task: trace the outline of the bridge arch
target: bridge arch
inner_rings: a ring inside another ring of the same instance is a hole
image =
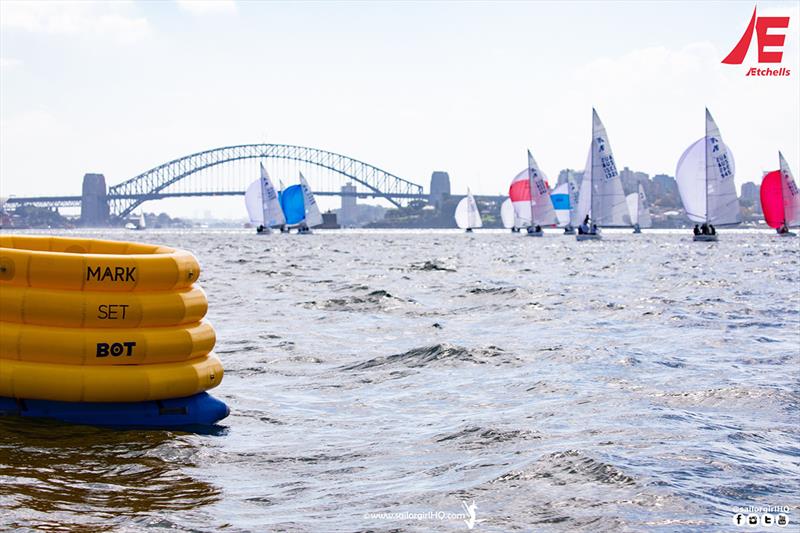
[[[257,158],[272,158],[292,160],[317,166],[340,174],[366,187],[377,197],[382,197],[397,206],[401,205],[399,198],[419,197],[424,192],[422,187],[372,165],[343,155],[320,149],[286,144],[243,144],[212,149],[188,155],[162,164],[108,189],[111,212],[121,217],[126,217],[141,204],[171,185],[195,173],[214,166],[238,160]]]

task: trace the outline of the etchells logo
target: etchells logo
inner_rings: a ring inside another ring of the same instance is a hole
[[[778,65],[782,62],[783,54],[782,48],[786,37],[785,33],[770,33],[770,30],[779,30],[788,28],[790,17],[762,16],[757,16],[757,6],[753,12],[751,19],[741,38],[734,48],[721,63],[741,65],[745,59],[755,32],[757,46],[759,67],[748,68],[746,76],[789,76],[791,72],[788,68],[782,66],[768,67],[762,67],[761,64],[774,64]]]

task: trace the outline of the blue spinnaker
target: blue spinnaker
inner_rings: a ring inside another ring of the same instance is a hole
[[[551,198],[554,209],[559,210],[570,210],[569,194],[551,194]]]
[[[286,223],[290,225],[297,224],[305,219],[304,194],[301,185],[293,185],[286,188],[280,196],[280,202],[286,219]]]

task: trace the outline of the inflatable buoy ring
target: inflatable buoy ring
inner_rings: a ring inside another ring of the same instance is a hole
[[[191,253],[167,247],[135,243],[59,237],[37,237],[18,235],[1,235],[0,240],[0,285],[10,285],[42,288],[93,291],[174,290],[189,288],[200,275],[200,265]]]
[[[223,376],[223,367],[218,357],[212,353],[205,357],[176,363],[124,366],[83,366],[63,364],[35,363],[24,361],[0,360],[0,397],[5,397],[36,400],[51,400],[71,402],[135,402],[186,397],[211,389],[219,384]]]
[[[204,321],[193,325],[153,328],[117,329],[101,328],[93,329],[44,327],[4,322],[0,328],[0,365],[7,360],[75,365],[128,365],[157,364],[181,361],[207,355],[213,349],[216,339],[214,330],[209,323]]]
[[[106,293],[101,292],[35,288],[10,285],[4,285],[0,291],[0,321],[35,325],[80,328],[127,328],[183,325],[198,322],[205,316],[208,306],[206,295],[199,286],[177,291],[141,291]]]

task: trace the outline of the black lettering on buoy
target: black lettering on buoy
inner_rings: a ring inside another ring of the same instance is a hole
[[[113,281],[132,282],[136,282],[135,273],[136,267],[126,267],[118,266],[113,268],[108,266],[102,271],[100,266],[95,267],[87,266],[87,270],[86,281],[97,281],[99,282],[109,280]]]
[[[130,341],[121,343],[114,343],[110,344],[106,343],[97,343],[96,357],[106,357],[110,355],[114,357],[121,356],[127,347],[126,356],[133,356],[133,349],[136,345],[136,342]]]
[[[100,281],[100,268],[99,266],[93,269],[91,266],[87,266],[87,272],[86,281],[90,281],[93,278],[98,278],[95,280]]]

